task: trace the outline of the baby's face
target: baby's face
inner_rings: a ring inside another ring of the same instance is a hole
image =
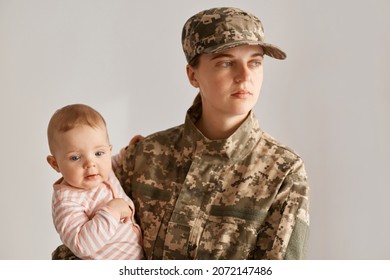
[[[54,156],[57,162],[58,168],[67,184],[77,188],[86,189],[91,189],[107,179],[112,168],[111,161],[111,146],[109,143],[105,127],[97,127],[93,128],[86,125],[80,125],[64,133],[58,134],[55,138],[55,143],[56,151]]]

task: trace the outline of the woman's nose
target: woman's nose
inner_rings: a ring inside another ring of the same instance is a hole
[[[249,77],[249,69],[247,65],[237,65],[237,67],[235,77],[235,82],[240,83],[247,81]]]

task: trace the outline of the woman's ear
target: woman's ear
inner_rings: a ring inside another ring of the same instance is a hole
[[[52,168],[58,172],[60,172],[58,164],[54,156],[50,155],[48,156],[47,157],[47,161]]]
[[[187,63],[186,70],[188,79],[191,85],[196,88],[199,88],[199,84],[196,78],[196,73],[193,68],[194,67],[192,67],[188,64]]]

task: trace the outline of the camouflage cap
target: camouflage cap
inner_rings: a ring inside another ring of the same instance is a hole
[[[263,48],[266,55],[278,59],[286,59],[286,54],[280,48],[274,45],[265,43],[264,38],[264,30],[261,21],[255,16],[238,8],[226,7],[220,7],[202,11],[189,18],[185,24],[182,31],[182,46],[188,63],[196,56],[203,53],[216,53],[224,50],[242,45],[259,45]]]

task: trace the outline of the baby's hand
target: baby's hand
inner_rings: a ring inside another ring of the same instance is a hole
[[[132,212],[129,206],[125,201],[124,199],[120,198],[115,198],[113,199],[107,203],[107,205],[115,210],[119,213],[120,213],[120,220],[124,222],[125,223],[131,219],[132,213]]]

